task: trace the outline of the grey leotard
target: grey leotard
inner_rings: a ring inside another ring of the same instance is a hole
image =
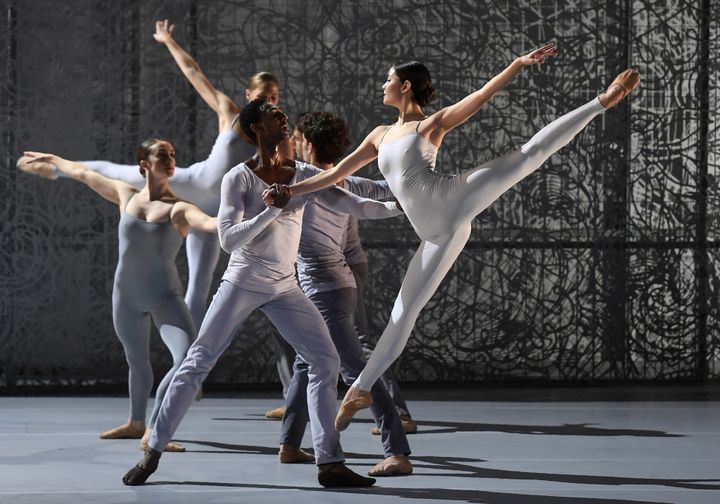
[[[184,239],[169,220],[162,222],[147,222],[122,211],[118,229],[119,243],[119,259],[114,280],[113,297],[113,320],[118,337],[123,345],[129,367],[129,392],[131,400],[131,419],[145,421],[147,403],[153,382],[153,376],[149,353],[150,315],[159,331],[162,339],[172,354],[173,366],[166,374],[158,386],[155,406],[148,425],[152,427],[169,382],[195,336],[195,330],[189,310],[183,300],[179,277],[174,261]]]

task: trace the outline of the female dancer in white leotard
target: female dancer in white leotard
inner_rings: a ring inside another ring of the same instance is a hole
[[[66,175],[84,183],[104,198],[118,204],[121,216],[118,227],[119,257],[114,282],[112,299],[114,328],[123,347],[129,368],[130,417],[128,422],[101,434],[101,438],[142,438],[141,448],[145,448],[169,383],[197,334],[187,306],[184,302],[175,259],[184,237],[191,229],[217,239],[217,219],[207,215],[194,205],[181,200],[170,189],[168,181],[175,168],[174,147],[166,140],[150,139],[142,144],[137,154],[140,170],[147,181],[140,191],[125,182],[107,178],[74,161],[69,161],[54,155],[29,152],[30,168],[35,163],[52,163]],[[173,364],[158,385],[153,411],[146,426],[147,403],[153,384],[153,375],[149,352],[150,322],[151,315],[163,341],[172,354]],[[169,442],[165,449],[170,451],[185,451],[179,444]]]
[[[506,191],[534,171],[552,154],[568,143],[597,115],[615,105],[640,83],[639,73],[629,69],[618,76],[599,97],[547,125],[519,150],[457,175],[438,174],[434,169],[437,151],[447,133],[467,120],[525,66],[540,63],[557,52],[555,44],[549,44],[515,60],[482,88],[453,105],[427,116],[422,109],[434,95],[429,72],[421,63],[413,62],[391,68],[383,88],[383,103],[399,109],[399,119],[394,125],[376,127],[355,151],[333,168],[288,188],[292,195],[307,193],[329,186],[377,158],[380,169],[422,242],[409,266],[390,316],[390,320],[364,370],[345,396],[336,420],[337,430],[346,428],[356,410],[369,406],[371,400],[368,392],[374,383],[402,352],[420,311],[434,293],[462,250],[470,235],[472,220]],[[276,187],[276,191],[287,191],[285,187]]]

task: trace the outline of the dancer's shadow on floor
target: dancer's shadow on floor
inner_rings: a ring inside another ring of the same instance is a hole
[[[419,430],[413,435],[470,432],[498,432],[516,434],[569,436],[615,436],[654,437],[666,438],[685,437],[684,435],[668,433],[663,431],[643,429],[614,429],[595,427],[593,423],[565,424],[557,426],[549,425],[522,425],[458,422],[423,420],[416,420]],[[260,418],[214,418],[211,420],[222,421],[256,421]],[[356,419],[352,423],[362,423],[375,424],[372,419]],[[260,414],[248,414],[249,417],[265,417]]]
[[[671,479],[565,474],[517,471],[479,467],[470,464],[487,463],[487,460],[461,457],[427,456],[413,455],[414,476],[432,477],[479,479],[530,480],[587,485],[597,485],[612,486],[633,485],[656,486],[697,490],[720,490],[720,479]],[[216,448],[229,453],[260,454],[276,456],[278,451],[276,447],[267,447],[178,439],[177,442]],[[346,452],[347,459],[372,461],[366,463],[353,461],[350,465],[371,466],[377,461],[378,455]],[[203,453],[220,453],[216,450],[189,450],[188,451]],[[418,473],[418,469],[427,469],[428,472]]]
[[[228,488],[248,489],[284,490],[315,492],[320,492],[324,495],[329,493],[352,494],[359,494],[367,496],[386,496],[437,501],[453,501],[482,504],[664,504],[656,501],[648,501],[613,499],[538,495],[515,493],[506,493],[475,490],[466,490],[435,488],[401,488],[375,487],[359,489],[354,488],[324,489],[317,487],[305,487],[274,485],[188,481],[179,482],[171,481],[155,481],[145,485],[160,485],[205,486]]]

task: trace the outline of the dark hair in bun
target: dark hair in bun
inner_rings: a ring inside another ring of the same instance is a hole
[[[435,94],[435,88],[432,86],[430,73],[425,65],[416,61],[412,61],[392,66],[401,81],[410,81],[414,100],[422,107],[428,104],[433,98]]]

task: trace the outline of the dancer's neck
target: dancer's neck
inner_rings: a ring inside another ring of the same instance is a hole
[[[175,197],[175,195],[170,188],[168,178],[160,179],[154,179],[150,173],[148,172],[145,186],[143,190],[147,193],[150,201],[162,200]]]
[[[396,125],[401,126],[407,123],[424,119],[426,116],[421,108],[416,102],[412,101],[410,102],[404,103],[397,108],[399,113],[398,118]]]

